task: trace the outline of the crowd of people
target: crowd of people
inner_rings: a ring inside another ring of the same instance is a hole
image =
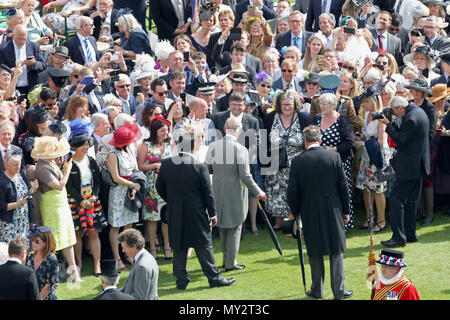
[[[38,294],[31,291],[27,297],[57,299],[55,290],[62,274],[80,283],[85,251],[92,255],[95,275],[102,277],[102,288],[115,289],[119,270],[128,270],[127,264],[137,260],[124,289],[110,294],[117,298],[157,299],[158,259],[172,260],[178,288],[184,290],[190,281],[185,268],[193,247],[211,287],[231,285],[236,279],[225,279],[216,265],[211,248],[211,237],[220,236],[225,271],[245,269],[236,259],[248,214],[251,234],[258,236],[258,203],[261,199],[276,231],[281,230],[284,220],[296,212],[288,198],[291,179],[291,163],[306,152],[304,132],[311,125],[320,127],[320,139],[313,141],[339,155],[346,191],[344,219],[334,221],[344,231],[355,228],[354,206],[362,204],[366,214],[358,228],[379,233],[391,225],[393,237],[381,243],[387,247],[400,247],[417,240],[416,221],[427,227],[441,208],[450,217],[450,124],[449,101],[450,51],[448,3],[443,1],[395,0],[389,1],[319,0],[236,0],[198,1],[196,9],[186,0],[123,1],[119,0],[10,0],[0,6],[0,243],[12,243],[19,256],[24,245],[29,251],[23,262],[37,273]],[[188,153],[193,167],[168,165],[168,160],[184,162]],[[307,248],[316,240],[305,232]],[[148,19],[156,28],[156,32],[147,29]],[[335,297],[347,297],[345,292],[337,290]],[[339,239],[345,241],[345,231]]]

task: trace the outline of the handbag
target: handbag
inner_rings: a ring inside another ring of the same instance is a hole
[[[100,171],[101,178],[104,184],[109,187],[116,187],[118,184],[113,181],[111,174],[108,168],[107,169],[106,160],[105,163],[102,167]],[[117,156],[117,153],[113,151],[110,152],[116,153],[116,155],[119,162],[119,156]],[[109,157],[109,154],[108,155]]]
[[[289,126],[287,135],[282,138],[283,141],[281,146],[279,150],[279,164],[278,168],[280,169],[284,169],[289,167],[289,162],[287,150],[287,140],[288,140],[293,121],[293,120],[295,113],[292,116],[290,126]]]
[[[378,140],[375,138],[370,138],[365,141],[365,147],[367,151],[370,161],[378,170],[382,170],[384,166],[383,163],[383,157],[380,146],[379,147]]]

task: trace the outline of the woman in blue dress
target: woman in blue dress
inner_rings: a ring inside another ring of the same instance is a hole
[[[193,45],[196,50],[202,52],[207,53],[207,47],[209,40],[211,34],[215,27],[216,23],[215,11],[208,10],[204,10],[199,12],[199,27],[195,32],[188,36],[192,42]]]
[[[133,61],[136,57],[137,54],[141,54],[145,53],[153,56],[150,45],[150,41],[146,33],[142,28],[142,27],[136,19],[132,14],[124,14],[118,18],[119,31],[123,34],[119,46],[115,46],[115,51],[122,51],[126,61],[128,68],[133,69],[134,65]]]
[[[31,238],[32,248],[32,252],[28,257],[26,265],[36,271],[35,272],[39,288],[40,294],[42,300],[57,300],[56,289],[59,282],[59,269],[58,260],[55,254],[56,243],[51,231],[51,227],[32,225],[29,232],[29,237]]]

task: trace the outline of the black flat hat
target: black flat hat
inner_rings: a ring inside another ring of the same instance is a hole
[[[101,260],[100,263],[101,271],[100,275],[109,276],[117,276],[120,272],[118,269],[118,261],[114,259],[107,259],[105,260]]]

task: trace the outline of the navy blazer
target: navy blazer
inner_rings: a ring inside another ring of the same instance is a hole
[[[291,31],[285,31],[287,32],[280,33],[277,38],[275,45],[275,47],[280,53],[282,49],[282,48],[291,46],[291,41],[292,35]],[[306,49],[306,45],[309,38],[314,33],[307,31],[303,30],[302,35],[302,55],[304,55]]]
[[[171,41],[175,37],[174,32],[177,28],[178,24],[178,19],[171,1],[169,0],[153,0],[149,2],[150,8],[150,13],[151,17],[155,24],[157,28],[157,33],[160,40],[166,39]],[[184,16],[185,20],[182,24],[186,23],[188,18],[191,17],[192,13],[191,5],[189,0],[183,0],[184,6]]]
[[[273,5],[273,1],[271,0],[263,0],[263,8],[262,8],[264,20],[268,20],[276,18],[277,18],[277,16],[274,10]],[[236,5],[235,10],[235,28],[239,24],[242,18],[243,13],[247,11],[247,7],[250,3],[249,0],[245,0],[247,1],[243,1]]]
[[[322,1],[320,0],[318,1],[311,1],[308,9],[307,16],[305,24],[306,31],[312,31],[317,32],[319,29],[319,17],[322,13]],[[330,7],[330,13],[334,15],[337,24],[342,13],[342,7],[345,1],[346,0],[332,0]],[[312,27],[314,23],[314,28]]]
[[[111,35],[119,32],[119,28],[116,24],[119,17],[119,10],[116,8],[112,8],[111,13],[110,31]],[[97,41],[100,36],[100,33],[102,25],[102,19],[99,15],[93,19],[94,29],[93,35]],[[86,12],[85,15],[88,16],[97,10],[93,9]]]
[[[197,96],[197,84],[199,83],[203,83],[204,81],[201,77],[197,76],[196,78],[193,73],[189,71],[184,71],[184,72],[186,76],[186,83],[185,92],[193,96]],[[172,74],[167,74],[160,77],[160,78],[165,80],[167,85],[168,89],[171,89],[169,82],[170,76]]]
[[[71,39],[67,40],[63,45],[67,47],[69,51],[69,57],[70,55],[72,61],[79,64],[84,65],[87,61],[82,46],[85,45],[81,43],[76,33]],[[91,43],[95,51],[95,55],[98,62],[99,59],[99,52],[98,52],[95,38],[92,36],[88,36],[88,39]]]
[[[47,65],[45,61],[40,47],[37,43],[27,40],[25,46],[26,44],[26,53],[27,57],[34,56],[36,62],[34,66],[27,66],[28,86],[30,88],[32,88],[39,83],[38,79],[40,73],[47,69]],[[13,41],[9,41],[0,46],[0,63],[5,65],[12,69],[12,68],[16,67],[16,62],[14,45]]]
[[[7,211],[7,207],[9,203],[18,202],[17,195],[16,188],[14,182],[11,180],[3,173],[0,177],[0,220],[7,223],[12,223],[14,214],[14,209]],[[30,223],[33,221],[32,216],[32,209],[30,200],[29,202],[28,200],[29,218]],[[19,173],[24,181],[27,182],[25,175],[22,170]]]
[[[444,74],[443,74],[439,77],[435,78],[431,80],[430,87],[432,87],[437,84],[442,83],[442,84],[446,84],[448,83],[446,79]]]

